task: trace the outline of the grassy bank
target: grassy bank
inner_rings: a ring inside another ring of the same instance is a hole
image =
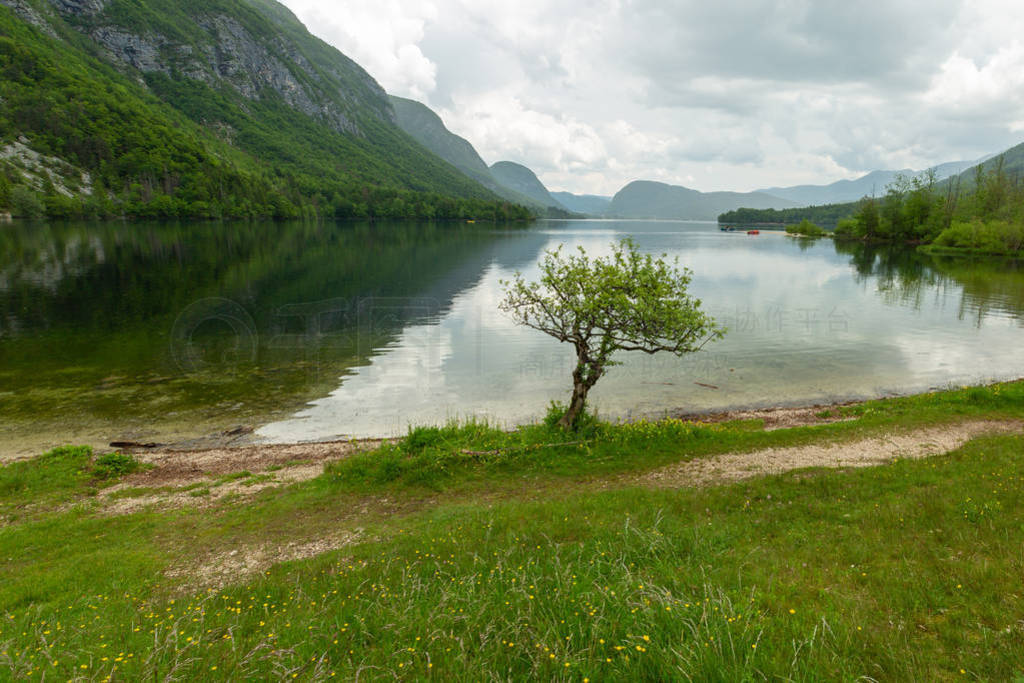
[[[578,680],[811,678],[816,679],[1011,679],[1024,673],[1024,603],[1019,591],[1024,533],[1021,517],[1024,435],[981,438],[948,455],[855,471],[806,470],[707,489],[654,490],[638,485],[634,475],[665,464],[728,452],[843,441],[971,419],[1024,419],[1024,382],[860,404],[836,410],[851,421],[765,433],[757,421],[702,425],[671,421],[625,425],[593,424],[572,438],[540,425],[508,434],[480,425],[414,431],[404,442],[334,464],[318,479],[198,510],[187,508],[109,516],[94,500],[121,471],[98,471],[96,459],[76,449],[0,469],[0,666],[3,676],[92,680],[141,678],[228,679],[269,676],[312,681],[336,677],[432,679],[531,678]],[[244,558],[323,540],[338,540],[334,551],[253,571]]]

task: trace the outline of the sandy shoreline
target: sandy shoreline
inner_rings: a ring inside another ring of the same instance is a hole
[[[319,454],[344,447],[358,449],[376,446],[395,437],[375,437],[351,439],[312,440],[281,444],[260,442],[250,427],[236,427],[224,432],[194,439],[148,447],[138,442],[133,446],[115,447],[113,442],[108,446],[109,450],[121,450],[134,453],[147,452],[157,454],[227,452],[247,453],[255,457],[275,457],[271,454],[288,454],[296,456],[304,453],[315,457]],[[711,424],[740,420],[763,420],[766,431],[802,426],[826,424],[851,418],[841,418],[835,411],[839,408],[858,405],[865,401],[847,401],[842,402],[793,407],[776,407],[760,409],[743,409],[704,413],[673,413],[670,417],[698,423]]]
[[[190,433],[184,424],[146,425],[134,421],[122,428],[106,423],[98,423],[87,430],[75,429],[61,443],[56,443],[50,429],[25,430],[30,425],[20,425],[22,434],[12,434],[0,442],[0,465],[37,456],[56,446],[71,444],[92,446],[97,453],[120,451],[155,457],[174,454],[189,455],[217,452],[231,453],[229,460],[259,462],[286,454],[293,459],[323,459],[323,453],[374,447],[393,437],[377,437],[302,441],[290,443],[267,443],[255,434],[259,424],[232,424],[217,431]],[[818,425],[853,419],[840,417],[839,409],[859,405],[876,400],[928,394],[945,389],[932,388],[926,391],[884,395],[878,397],[809,404],[781,405],[759,408],[742,407],[704,412],[669,411],[645,417],[651,421],[668,417],[699,423],[710,424],[739,420],[762,420],[766,431],[804,426]],[[213,421],[202,425],[190,425],[201,429],[218,429]]]
[[[363,442],[378,442],[386,437],[300,441],[292,443],[274,444],[263,442],[254,433],[261,422],[240,423],[226,420],[218,424],[213,420],[207,420],[200,424],[176,422],[164,424],[158,421],[148,424],[134,418],[129,422],[120,424],[104,421],[87,424],[64,425],[47,422],[12,425],[0,441],[0,464],[29,459],[61,445],[89,445],[99,454],[121,450],[133,452],[197,452],[218,449],[250,449],[256,447],[270,452],[295,447],[315,449],[318,444],[357,444]],[[697,422],[714,423],[738,419],[763,419],[767,429],[821,423],[814,413],[863,402],[859,401],[843,401],[834,403],[749,409],[745,408],[704,413],[691,413],[680,410],[649,416],[652,420],[667,416]],[[152,448],[111,446],[116,443],[155,444]]]

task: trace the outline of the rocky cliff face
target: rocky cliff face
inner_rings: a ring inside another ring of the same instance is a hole
[[[170,70],[164,65],[161,53],[164,46],[161,40],[155,37],[146,38],[114,27],[100,27],[91,32],[92,37],[107,49],[109,55],[115,59],[144,72],[159,72],[166,73]]]
[[[18,16],[28,23],[38,28],[51,37],[56,37],[56,33],[46,20],[35,7],[25,0],[0,0],[0,4],[9,8]]]
[[[210,11],[189,18],[195,24],[184,29],[192,41],[188,42],[153,31],[123,25],[117,20],[122,14],[108,11],[117,0],[39,0],[33,4],[26,0],[0,0],[27,21],[54,35],[48,15],[67,19],[68,25],[88,35],[102,47],[110,60],[145,74],[156,73],[199,80],[216,89],[228,87],[246,99],[255,100],[273,92],[295,110],[314,118],[337,132],[359,135],[364,133],[360,118],[368,115],[388,123],[395,123],[394,113],[382,88],[362,68],[335,52],[338,59],[324,61],[321,46],[301,45],[273,29],[257,35],[233,16],[217,10],[219,2],[210,2]],[[276,5],[273,9],[278,16],[292,17],[285,8]],[[271,28],[277,19],[263,16],[264,24]],[[259,17],[259,8],[254,5],[252,16]]]
[[[215,87],[218,81],[226,82],[247,99],[257,99],[265,88],[278,94],[294,109],[323,121],[339,132],[359,133],[358,126],[348,115],[330,102],[321,100],[315,88],[301,84],[291,69],[298,68],[306,78],[315,82],[319,80],[317,72],[296,47],[278,44],[278,49],[290,53],[291,68],[251,35],[238,21],[224,15],[210,15],[196,20],[212,39],[212,45],[186,61],[184,72]]]
[[[85,15],[93,15],[98,14],[103,11],[109,0],[53,0],[53,4],[61,11]]]

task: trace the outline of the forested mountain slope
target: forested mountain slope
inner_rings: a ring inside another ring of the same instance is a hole
[[[424,148],[396,125],[394,111],[384,91],[361,67],[308,32],[289,10],[272,0],[151,1],[119,0],[0,0],[0,202],[16,214],[178,216],[404,216],[525,215]]]
[[[464,174],[498,195],[512,202],[532,207],[542,211],[556,204],[545,204],[501,184],[493,175],[487,165],[470,142],[450,131],[445,125],[440,116],[427,106],[415,100],[394,96],[389,97],[395,112],[398,125],[406,132],[430,151],[451,164]]]
[[[567,209],[554,198],[532,170],[525,166],[514,162],[506,161],[499,161],[490,167],[491,173],[501,185],[530,198],[535,202],[545,206],[555,207],[562,210]]]

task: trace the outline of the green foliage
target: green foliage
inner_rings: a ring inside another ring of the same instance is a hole
[[[931,250],[956,250],[996,254],[1016,254],[1024,247],[1024,187],[1017,177],[1006,172],[1002,163],[997,161],[975,167],[973,183],[962,193],[960,179],[951,179],[937,184],[931,174],[910,178],[899,175],[880,200],[872,197],[861,200],[851,218],[840,221],[835,233],[836,238],[895,243],[929,244]]]
[[[12,190],[12,184],[1,166],[0,167],[0,210],[9,209],[11,208]]]
[[[971,182],[965,182],[966,175],[937,183],[933,174],[928,173],[915,177],[897,176],[882,198],[867,197],[856,203],[834,206],[840,210],[831,215],[840,215],[835,233],[836,238],[881,242],[932,245],[933,249],[970,251],[979,253],[1016,254],[1024,247],[1024,184],[1021,180],[1019,162],[1020,150],[1016,150],[1011,172],[1001,157],[973,168]],[[804,209],[759,211],[744,209],[722,215],[719,220],[724,223],[791,223],[800,220],[813,220],[821,206]]]
[[[718,218],[718,222],[724,224],[775,224],[786,225],[797,224],[805,220],[821,225],[832,226],[837,224],[841,220],[853,215],[857,207],[857,203],[843,203],[801,208],[781,209],[759,209],[741,208],[721,214]]]
[[[823,228],[804,218],[798,225],[787,226],[786,231],[789,234],[811,237],[821,237],[829,234]]]
[[[595,414],[587,410],[585,404],[569,428],[581,438],[593,437],[598,431],[601,424]],[[552,400],[541,424],[550,430],[555,430],[570,408],[566,404]]]
[[[862,232],[856,236],[867,239],[873,239],[878,236],[880,223],[878,204],[874,198],[866,198],[861,201],[854,219]]]
[[[843,238],[847,239],[854,238],[860,233],[861,229],[859,219],[850,217],[840,220],[833,234],[838,238]]]
[[[10,206],[11,212],[14,217],[27,218],[41,218],[44,214],[45,208],[37,193],[24,185],[16,185],[10,192]]]
[[[140,464],[132,455],[115,452],[101,456],[95,460],[93,471],[97,478],[106,480],[119,478],[135,472],[140,468]]]
[[[701,302],[688,294],[691,272],[671,265],[661,258],[641,254],[633,241],[627,238],[612,246],[609,258],[590,258],[581,246],[577,255],[563,255],[561,247],[546,253],[541,263],[541,279],[528,284],[518,272],[512,282],[505,282],[506,292],[500,307],[518,322],[574,346],[578,363],[573,372],[573,396],[559,426],[570,430],[583,410],[588,392],[614,362],[611,358],[616,351],[667,352],[680,356],[700,350],[709,341],[720,338],[725,333],[701,309]]]
[[[931,240],[939,228],[938,223],[945,212],[944,198],[937,192],[933,174],[929,174],[910,178],[900,175],[890,184],[884,197],[878,203],[873,199],[865,199],[857,216],[865,232],[864,238],[896,242],[920,243]]]
[[[1024,250],[1024,224],[993,220],[985,221],[979,218],[966,222],[956,221],[936,238],[932,245],[940,249],[945,248],[992,254],[1015,254]]]

